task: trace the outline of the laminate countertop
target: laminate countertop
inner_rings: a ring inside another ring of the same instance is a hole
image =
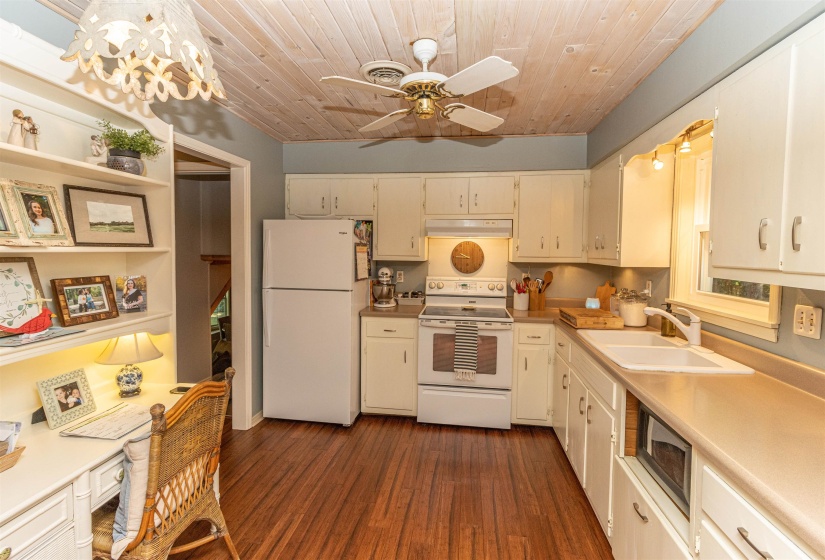
[[[423,305],[399,305],[389,308],[377,308],[371,305],[360,310],[360,317],[367,317],[400,318],[417,318],[422,311],[424,307]]]
[[[807,392],[780,380],[783,375],[792,379],[795,373],[768,375],[759,371],[760,366],[782,369],[782,360],[765,352],[734,343],[723,350],[721,338],[703,332],[703,344],[758,370],[753,375],[718,375],[631,371],[618,366],[581,338],[573,327],[560,320],[554,323],[597,360],[602,367],[702,453],[713,468],[727,478],[819,554],[825,556],[825,395],[822,391],[825,373],[784,360],[786,369],[807,369],[808,383],[814,390]],[[548,316],[540,322],[553,323],[552,312],[544,311]]]

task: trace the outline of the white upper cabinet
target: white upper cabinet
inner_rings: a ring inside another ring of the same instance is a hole
[[[443,215],[468,214],[469,177],[436,177],[425,179],[425,215]]]
[[[480,215],[512,215],[514,211],[515,176],[499,176],[493,175],[465,177],[460,176],[438,177],[428,177],[425,181],[425,189],[426,195],[425,212],[426,216],[451,216],[471,214]]]
[[[377,220],[374,234],[375,240],[375,260],[423,260],[427,258],[422,210],[422,179],[418,177],[406,177],[404,178],[379,178],[377,189]]]
[[[287,194],[287,210],[289,215],[298,217],[305,216],[326,216],[331,214],[330,189],[330,180],[323,178],[289,178]]]
[[[587,248],[588,261],[617,261],[619,256],[618,237],[620,201],[622,182],[622,156],[615,156],[594,168],[591,172],[591,187],[590,191]]]
[[[336,216],[369,217],[374,215],[374,204],[375,180],[371,178],[342,178],[331,180],[332,211]]]
[[[514,210],[515,182],[515,176],[492,176],[488,177],[471,177],[469,184],[469,213],[482,215],[495,214],[513,214]]]
[[[714,140],[713,187],[711,194],[711,275],[747,281],[825,290],[825,123],[825,16],[821,16],[737,72],[721,86]]]
[[[567,262],[584,260],[583,247],[584,193],[586,171],[570,171],[539,174],[520,174],[519,179],[517,217],[510,260],[514,262]]]

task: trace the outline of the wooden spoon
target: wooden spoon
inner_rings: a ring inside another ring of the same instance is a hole
[[[542,289],[542,292],[546,291],[547,287],[552,283],[553,279],[553,272],[548,270],[549,271],[546,271],[543,278],[544,282]]]

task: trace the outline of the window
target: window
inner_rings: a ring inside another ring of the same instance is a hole
[[[228,289],[225,294],[218,304],[211,316],[210,320],[212,333],[219,330],[219,324],[218,319],[229,316],[230,314],[230,293]]]
[[[671,297],[669,301],[678,306],[689,308],[706,322],[772,341],[776,341],[779,319],[780,287],[743,281],[735,279],[715,278],[710,275],[709,219],[710,215],[712,164],[712,121],[700,121],[692,125],[691,152],[681,153],[678,149],[683,137],[678,137],[671,142],[659,147],[658,154],[669,153],[675,158],[673,255],[671,267]]]

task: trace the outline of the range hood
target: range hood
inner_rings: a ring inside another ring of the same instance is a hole
[[[429,219],[425,221],[426,236],[431,237],[472,237],[495,238],[512,238],[513,220],[501,220],[479,219],[471,220],[449,219]]]

